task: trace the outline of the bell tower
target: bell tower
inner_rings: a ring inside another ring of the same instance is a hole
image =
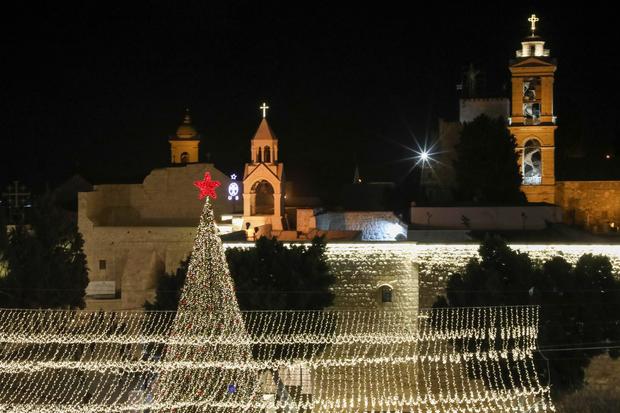
[[[553,92],[554,74],[557,67],[556,60],[550,56],[550,50],[544,48],[545,41],[536,34],[536,23],[540,20],[534,14],[529,18],[531,34],[522,41],[520,49],[516,51],[516,58],[511,60],[509,68],[511,73],[512,86],[510,132],[515,136],[520,157],[519,161],[523,180],[521,188],[529,202],[540,202],[555,203],[555,168],[554,161],[556,120],[553,110]]]
[[[177,130],[176,134],[168,139],[171,147],[171,164],[180,164],[195,163],[199,162],[199,149],[200,137],[192,124],[191,117],[188,109],[186,109],[186,113],[183,121]]]
[[[279,159],[278,140],[267,122],[266,112],[269,107],[264,103],[260,108],[263,116],[260,124],[251,142],[251,162],[245,165],[243,185],[244,224],[249,226],[248,231],[250,232],[257,227],[268,226],[267,233],[271,230],[279,231],[283,229],[284,195],[285,189],[284,166]]]

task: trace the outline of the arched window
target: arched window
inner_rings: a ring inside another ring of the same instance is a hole
[[[180,157],[181,164],[182,163],[188,163],[189,161],[189,154],[187,152],[183,152]]]
[[[391,303],[393,300],[393,290],[391,286],[387,285],[382,285],[380,288],[380,295],[381,303]]]
[[[532,77],[524,80],[523,83],[523,114],[526,124],[539,124],[541,111],[540,100],[541,99],[540,94],[541,81],[540,77]]]
[[[251,209],[251,215],[274,215],[274,189],[272,185],[266,181],[262,180],[252,185],[251,194],[252,192]]]
[[[542,180],[542,167],[541,146],[538,140],[534,139],[530,139],[525,143],[523,153],[522,165],[523,185],[540,185]]]
[[[262,161],[262,154],[261,149],[259,146],[257,153],[257,160],[256,158],[257,163],[261,163]]]
[[[269,146],[265,146],[264,153],[264,158],[266,163],[270,163],[271,161],[270,151],[270,147]]]

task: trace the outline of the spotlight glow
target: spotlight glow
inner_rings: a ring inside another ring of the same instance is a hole
[[[433,150],[434,145],[428,146],[427,147],[426,143],[422,146],[418,144],[417,150],[411,149],[414,154],[413,159],[417,160],[415,161],[414,167],[420,166],[423,168],[428,167],[432,168],[432,164],[437,161],[432,156],[436,154]]]

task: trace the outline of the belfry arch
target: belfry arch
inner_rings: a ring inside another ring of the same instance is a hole
[[[531,137],[525,142],[522,153],[521,165],[522,169],[523,185],[540,185],[542,181],[543,168],[542,159],[541,143],[537,138]]]
[[[251,215],[273,215],[274,211],[274,189],[272,185],[264,179],[253,183],[251,190]]]

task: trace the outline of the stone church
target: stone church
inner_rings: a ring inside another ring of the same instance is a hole
[[[192,182],[202,179],[205,171],[222,184],[213,203],[216,224],[224,239],[240,241],[253,240],[262,235],[275,236],[284,241],[309,240],[315,235],[326,235],[329,240],[406,240],[406,225],[390,211],[376,212],[349,212],[329,213],[317,208],[295,206],[295,199],[288,198],[285,206],[286,185],[283,164],[280,159],[278,141],[266,118],[267,105],[262,104],[263,117],[250,143],[251,161],[246,164],[242,181],[238,181],[236,176],[229,177],[210,163],[200,163],[199,154],[200,138],[188,113],[170,140],[170,166],[153,170],[140,184],[110,184],[94,186],[91,191],[78,193],[78,225],[85,241],[84,250],[88,259],[90,284],[87,289],[87,305],[89,309],[141,309],[146,300],[153,300],[158,273],[174,271],[191,250],[203,203],[197,196]],[[413,265],[407,249],[367,245],[330,248],[329,256],[336,271],[358,277],[363,298],[355,298],[356,303],[376,304],[377,291],[399,285],[399,293],[394,295],[394,302],[402,302],[402,296],[417,306],[417,280],[404,282],[393,277],[397,273],[409,279],[416,274],[408,270]],[[370,264],[362,269],[350,270],[361,259],[369,263],[378,260],[378,266],[390,265],[392,269],[379,271]],[[290,223],[285,208],[296,216],[294,228]],[[343,300],[351,299],[352,291],[342,295]],[[238,202],[243,202],[243,211],[236,210]],[[416,290],[403,296],[404,290]]]
[[[511,98],[480,98],[469,96],[459,100],[459,122],[439,121],[438,136],[438,160],[436,169],[423,171],[421,182],[431,203],[443,203],[450,202],[455,179],[452,166],[455,156],[455,149],[463,123],[472,121],[477,116],[483,114],[492,117],[502,116],[508,120],[510,131],[516,139],[522,178],[521,188],[529,202],[557,205],[562,209],[564,222],[570,225],[577,225],[594,232],[616,231],[620,221],[620,181],[557,181],[555,171],[555,137],[557,119],[554,112],[554,77],[558,63],[545,46],[545,40],[536,33],[536,23],[540,20],[533,14],[529,19],[531,26],[531,34],[524,38],[509,65],[511,76]],[[476,78],[473,72],[470,78]]]

